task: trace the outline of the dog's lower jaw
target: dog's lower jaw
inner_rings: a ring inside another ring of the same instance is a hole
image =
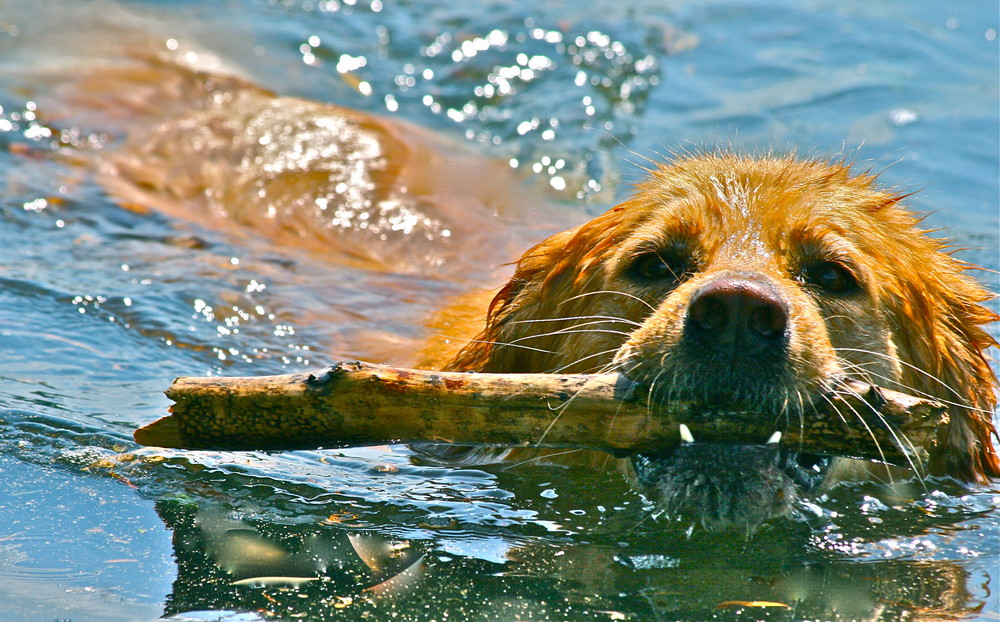
[[[765,446],[709,444],[696,443],[682,446],[667,456],[635,456],[632,461],[641,491],[657,510],[672,518],[689,519],[712,531],[734,528],[750,531],[766,522],[788,514],[799,494],[796,484],[777,466],[776,449]]]
[[[807,455],[800,455],[784,450],[777,443],[765,445],[744,445],[717,443],[692,443],[682,445],[668,454],[633,456],[632,462],[640,492],[653,504],[655,511],[673,519],[691,520],[709,531],[738,530],[749,533],[766,523],[793,513],[806,494],[822,481],[829,459]]]

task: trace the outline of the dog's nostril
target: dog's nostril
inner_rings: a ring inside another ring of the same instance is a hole
[[[694,301],[691,305],[689,311],[689,315],[692,322],[696,324],[699,329],[706,331],[717,331],[725,328],[728,321],[728,312],[726,304],[714,297],[703,297]]]
[[[714,281],[705,286],[693,296],[689,306],[686,332],[708,345],[725,346],[741,346],[751,348],[764,348],[784,338],[788,320],[788,315],[785,303],[773,289],[765,284],[750,280],[725,278]]]
[[[787,315],[783,307],[770,301],[757,301],[751,303],[752,309],[750,313],[748,326],[751,330],[763,338],[774,339],[779,338],[784,334],[787,323]]]

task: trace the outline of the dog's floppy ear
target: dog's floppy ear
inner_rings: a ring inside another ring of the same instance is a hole
[[[992,440],[998,435],[992,420],[996,405],[997,380],[986,358],[986,349],[998,346],[993,337],[984,330],[983,325],[998,321],[998,316],[980,304],[991,296],[969,280],[959,281],[948,281],[948,289],[937,292],[938,301],[921,309],[914,304],[916,314],[922,314],[931,328],[928,334],[928,343],[932,344],[936,356],[929,371],[943,383],[929,383],[924,375],[924,389],[943,400],[969,405],[951,407],[951,421],[944,439],[945,449],[935,470],[943,474],[955,475],[970,481],[981,481],[1000,476],[1000,461]],[[918,382],[915,375],[910,381]]]
[[[632,230],[636,205],[627,202],[580,226],[551,236],[527,251],[517,263],[514,275],[500,290],[491,302],[483,332],[460,352],[446,369],[492,372],[543,372],[556,370],[570,354],[562,347],[566,334],[551,334],[565,326],[563,322],[545,320],[573,317],[576,297],[589,292],[599,291],[604,280],[603,261]]]
[[[950,404],[951,420],[941,438],[944,448],[932,469],[936,474],[951,475],[970,481],[981,481],[1000,476],[1000,463],[992,440],[998,435],[992,420],[997,401],[997,379],[988,362],[986,352],[998,342],[983,328],[1000,317],[982,304],[995,297],[966,274],[968,267],[944,252],[942,242],[923,238],[931,247],[907,254],[909,274],[899,275],[890,294],[893,316],[892,321],[899,358],[903,361],[902,378],[904,389],[911,388]]]

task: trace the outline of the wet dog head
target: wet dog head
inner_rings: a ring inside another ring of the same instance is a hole
[[[483,336],[460,354],[451,368],[498,372],[578,372],[619,371],[648,390],[652,417],[658,404],[679,400],[771,410],[793,426],[835,381],[847,377],[914,394],[932,396],[953,404],[946,456],[935,471],[973,481],[1000,474],[991,439],[996,380],[983,354],[995,342],[981,327],[998,318],[981,304],[991,296],[966,275],[964,266],[918,229],[918,220],[899,205],[902,197],[875,188],[873,176],[852,174],[847,167],[791,158],[706,155],[684,159],[656,169],[630,200],[586,224],[548,239],[524,254],[512,279],[493,300]],[[695,443],[667,456],[639,456],[634,462],[639,478],[667,511],[693,514],[709,525],[752,524],[787,511],[800,488],[818,479],[824,459],[790,454],[777,447],[725,445],[707,449]]]

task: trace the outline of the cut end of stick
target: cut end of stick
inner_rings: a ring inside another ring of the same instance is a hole
[[[167,416],[136,430],[133,435],[136,442],[142,445],[169,448],[185,448],[177,420],[174,416]]]

